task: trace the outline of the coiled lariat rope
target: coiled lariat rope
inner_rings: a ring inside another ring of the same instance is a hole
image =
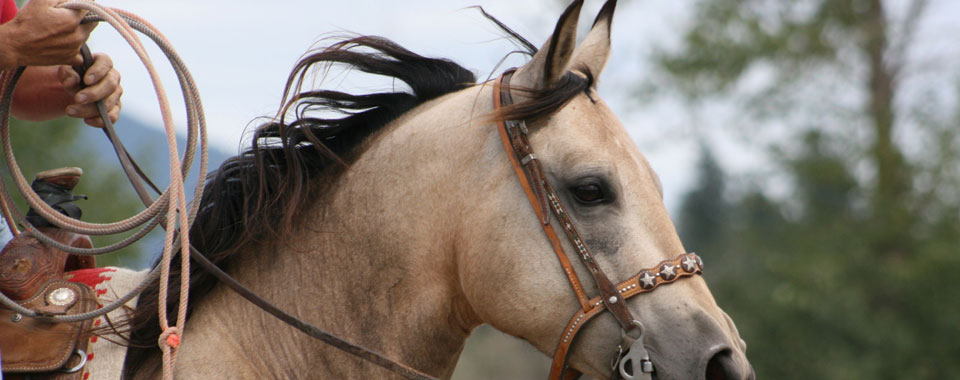
[[[67,246],[41,233],[15,208],[6,188],[0,180],[0,209],[14,235],[18,234],[15,224],[20,223],[40,241],[63,251],[82,256],[100,255],[128,246],[159,225],[166,229],[165,242],[162,259],[136,288],[116,301],[94,311],[71,315],[54,315],[42,314],[25,308],[0,293],[0,304],[26,316],[60,322],[76,322],[100,317],[127,303],[159,276],[159,292],[158,307],[161,332],[158,343],[163,355],[163,379],[172,380],[175,361],[185,322],[189,287],[189,261],[191,257],[218,279],[241,296],[281,321],[338,349],[391,371],[404,378],[415,380],[436,380],[436,378],[378,353],[335,336],[276,307],[232,278],[189,244],[188,232],[198,210],[205,183],[203,177],[207,170],[207,145],[205,119],[198,91],[189,72],[166,38],[151,25],[137,16],[125,11],[101,6],[88,0],[73,0],[58,5],[63,8],[89,11],[83,22],[108,22],[124,37],[140,58],[150,75],[156,91],[167,137],[170,157],[170,185],[154,202],[140,181],[146,181],[156,192],[160,193],[131,158],[116,135],[102,101],[97,104],[106,134],[111,141],[126,174],[147,209],[120,222],[101,224],[83,222],[60,214],[41,200],[28,184],[17,165],[10,143],[9,128],[9,114],[14,87],[24,68],[0,74],[0,134],[7,166],[18,188],[33,208],[50,223],[63,229],[87,235],[105,235],[129,231],[141,226],[140,230],[121,241],[105,247],[87,249]],[[138,31],[151,38],[168,58],[179,80],[187,110],[188,131],[187,142],[182,162],[178,157],[173,122],[164,90],[146,52],[133,30]],[[172,327],[166,316],[170,261],[175,252],[181,252],[180,300],[176,322]],[[200,146],[200,176],[191,207],[187,210],[182,181],[192,163],[198,142]],[[84,46],[85,61],[92,62],[88,49]]]
[[[141,180],[150,182],[133,162],[117,137],[101,101],[97,104],[105,125],[105,132],[113,143],[126,173],[146,208],[132,217],[113,223],[87,223],[61,214],[48,205],[32,190],[17,164],[10,142],[9,114],[14,86],[25,68],[4,72],[0,78],[0,135],[7,167],[17,187],[29,205],[50,223],[65,230],[88,235],[106,235],[127,232],[143,225],[139,231],[119,242],[106,247],[87,249],[66,246],[41,233],[24,218],[23,213],[14,207],[8,191],[0,180],[0,206],[11,230],[15,235],[17,222],[44,243],[70,253],[84,256],[105,254],[130,245],[158,225],[162,225],[166,231],[162,259],[141,284],[118,300],[95,311],[72,315],[45,315],[25,308],[0,293],[0,304],[26,316],[42,318],[59,322],[76,322],[99,317],[121,306],[140,293],[148,284],[159,276],[159,318],[162,331],[158,344],[163,356],[163,379],[173,379],[173,368],[185,321],[189,289],[190,257],[185,251],[181,256],[179,307],[173,326],[168,319],[166,304],[172,256],[182,247],[190,247],[189,234],[176,231],[188,231],[200,205],[197,201],[187,208],[183,179],[192,163],[198,141],[200,146],[200,178],[193,197],[200,200],[204,184],[203,176],[207,169],[207,146],[205,121],[198,91],[189,72],[167,39],[151,25],[137,16],[125,11],[101,6],[89,0],[74,0],[58,5],[63,8],[89,11],[83,22],[106,22],[115,28],[134,50],[149,74],[157,95],[167,140],[170,159],[170,186],[154,201],[144,189]],[[178,78],[186,107],[188,134],[187,143],[182,161],[178,152],[173,118],[163,85],[134,29],[151,38],[168,58]],[[89,64],[89,52],[85,48],[84,55]]]

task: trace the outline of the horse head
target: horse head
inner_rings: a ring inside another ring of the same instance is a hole
[[[598,95],[595,86],[609,55],[611,23],[616,1],[607,1],[585,40],[576,47],[576,26],[582,2],[577,0],[562,14],[550,39],[528,63],[495,81],[477,85],[472,73],[451,61],[422,57],[382,37],[362,36],[341,41],[304,56],[290,75],[278,117],[258,127],[247,151],[227,161],[209,178],[191,234],[192,244],[256,293],[265,294],[278,307],[354,343],[433,376],[450,377],[468,334],[483,322],[522,339],[555,358],[552,379],[578,371],[601,379],[616,373],[628,378],[689,379],[749,379],[754,376],[734,323],[716,304],[701,275],[701,259],[685,251],[665,208],[658,178],[613,112]],[[316,372],[337,378],[381,378],[384,370],[300,333],[242,300],[208,274],[193,268],[190,298],[191,314],[177,367],[180,378],[208,378],[230,373],[236,378],[317,378]],[[406,83],[410,89],[360,95],[330,90],[300,90],[314,67],[341,65]],[[143,294],[133,324],[133,341],[153,344],[158,338],[156,303],[159,288],[155,281]],[[131,348],[126,369],[131,378],[158,378],[159,351]]]
[[[674,258],[685,251],[664,205],[659,179],[615,115],[597,93],[595,83],[609,58],[611,23],[616,1],[607,1],[583,42],[576,47],[576,27],[582,1],[576,1],[562,14],[550,39],[526,64],[516,70],[509,87],[516,104],[497,110],[493,118],[519,119],[544,105],[542,100],[560,92],[579,91],[554,110],[525,120],[529,141],[545,175],[601,271],[614,282],[624,281],[644,269]],[[459,272],[466,299],[480,319],[509,334],[524,338],[546,354],[553,354],[567,334],[571,314],[581,308],[570,281],[541,227],[541,222],[496,138],[490,149],[501,151],[484,155],[482,166],[497,169],[483,171],[483,176],[470,176],[478,189],[464,214],[472,225],[464,235],[467,242],[458,252]],[[745,354],[746,347],[731,319],[719,308],[701,276],[692,276],[625,301],[630,312],[643,325],[643,340],[658,379],[746,379],[754,376]],[[603,312],[583,328],[573,343],[565,364],[596,378],[608,377],[622,350],[622,328],[610,312]],[[589,270],[577,256],[576,243],[560,238],[562,244],[586,294],[599,295],[597,285],[588,277]],[[555,215],[545,221],[556,226],[564,223]]]

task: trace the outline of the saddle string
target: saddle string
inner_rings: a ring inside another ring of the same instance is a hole
[[[380,354],[360,346],[350,343],[311,324],[305,322],[276,307],[241,284],[223,271],[191,245],[190,254],[193,259],[222,282],[249,301],[284,322],[300,330],[310,336],[325,342],[335,347],[397,373],[409,379],[422,380],[431,380],[435,378],[392,360]],[[143,22],[138,19],[130,23],[134,28],[150,30],[134,22]],[[198,203],[194,202],[194,207],[190,214],[191,223],[195,216]],[[198,190],[194,198],[199,200],[202,192]],[[120,147],[118,151],[124,151],[118,139],[115,139]],[[135,168],[136,162],[131,159],[130,162]],[[204,113],[200,112],[197,116],[202,118]],[[124,165],[129,177],[130,170]],[[179,245],[173,249],[179,252]],[[138,184],[135,180],[131,179],[131,183]],[[143,172],[137,169],[138,174]],[[137,193],[143,193],[142,189]]]
[[[104,130],[111,139],[124,170],[147,209],[130,218],[116,223],[102,224],[85,223],[62,216],[38,199],[23,179],[9,145],[9,129],[6,116],[0,122],[0,131],[4,139],[4,152],[15,181],[30,204],[55,225],[80,233],[99,235],[128,231],[150,221],[136,236],[141,236],[160,223],[167,229],[163,259],[151,272],[147,279],[132,292],[113,304],[86,315],[56,316],[50,319],[68,322],[98,317],[118,307],[140,292],[151,281],[159,275],[161,284],[160,311],[161,328],[165,330],[159,343],[164,355],[164,379],[171,379],[177,342],[185,317],[189,269],[189,256],[182,254],[180,306],[176,326],[169,326],[165,313],[166,285],[169,275],[169,266],[172,253],[185,246],[190,247],[190,256],[232,289],[249,301],[286,323],[337,348],[395,372],[408,379],[435,379],[369,350],[341,339],[284,312],[255,294],[218,268],[188,243],[188,234],[175,234],[177,220],[182,228],[188,228],[196,214],[199,204],[195,202],[187,213],[182,180],[190,165],[195,147],[197,128],[201,133],[201,176],[206,170],[206,130],[196,88],[185,67],[169,46],[169,42],[150,25],[136,16],[123,11],[104,8],[88,1],[75,0],[60,6],[72,9],[83,9],[92,12],[87,18],[93,21],[108,21],[125,37],[147,67],[157,91],[171,152],[171,187],[153,202],[132,173],[144,176],[110,129]],[[130,30],[131,26],[151,37],[161,48],[173,64],[181,83],[188,110],[188,146],[180,173],[175,139],[168,104],[160,84],[142,46]],[[603,296],[586,302],[581,287],[574,286],[582,307],[567,333],[575,336],[580,327],[603,309],[613,310],[618,321],[624,324],[617,311],[623,304],[609,307],[631,296],[651,290],[656,287],[628,292],[626,288],[618,292],[615,287],[612,292],[601,289]],[[0,115],[7,115],[9,111],[9,96],[17,79],[22,72],[22,68],[12,75],[5,73],[0,83],[3,89],[3,99],[0,103]],[[69,252],[82,255],[93,255],[105,253],[101,250],[81,250],[65,246],[48,238],[45,242]],[[553,193],[541,187],[549,184],[539,180],[534,198],[539,200],[539,211],[546,211],[544,193]],[[558,363],[563,374],[565,354],[570,344],[561,343],[555,358],[555,367]],[[698,258],[695,270],[655,284],[668,283],[686,275],[699,274],[701,270]],[[23,309],[0,293],[0,302],[14,309]],[[616,286],[636,287],[638,275]],[[204,183],[201,178],[194,199],[200,199]],[[99,106],[104,123],[109,123],[104,107]],[[686,254],[671,261],[678,263],[681,258],[691,259],[696,255]],[[545,212],[540,215],[548,227],[548,217]],[[159,214],[162,208],[167,208],[167,218]],[[37,316],[36,312],[24,310],[27,316]],[[576,273],[569,273],[572,284],[576,278]],[[28,230],[34,229],[29,223],[23,223]],[[128,244],[136,239],[128,239],[120,243]],[[0,183],[5,198],[9,197]],[[519,136],[525,146],[525,136]],[[174,241],[174,235],[179,235],[179,241]],[[590,274],[596,274],[593,267]]]
[[[96,235],[105,235],[116,231],[108,227],[101,230],[99,225],[86,223],[94,226],[94,231],[78,226],[79,222],[65,217],[42,202],[26,183],[13,155],[10,143],[8,118],[13,88],[22,72],[23,68],[13,72],[4,72],[0,82],[4,91],[0,96],[0,133],[3,138],[4,157],[7,161],[7,166],[27,201],[46,219],[58,227],[80,233]],[[38,239],[61,250],[77,255],[84,256],[98,255],[114,251],[130,244],[146,233],[151,228],[158,224],[157,214],[145,209],[140,213],[142,217],[136,216],[127,220],[135,226],[144,218],[150,221],[143,230],[119,243],[110,246],[91,249],[82,249],[64,245],[40,233],[30,223],[20,223],[29,231],[33,231]],[[66,316],[49,316],[50,319],[60,322],[75,322],[101,316],[110,310],[101,310],[96,313],[82,316],[78,315]],[[23,215],[17,208],[10,208],[9,223],[14,229],[18,221],[23,221]],[[8,190],[0,181],[0,194],[7,203],[12,203]],[[164,201],[169,196],[163,195],[155,203],[152,208],[159,209],[168,205]],[[189,164],[195,147],[190,146],[183,162]],[[37,317],[36,313],[28,310],[24,311],[17,310],[30,317]],[[196,134],[196,127],[189,131],[188,137]],[[150,279],[148,279],[137,288],[143,288]],[[116,308],[111,305],[103,308],[110,309]],[[131,229],[124,226],[125,231]],[[0,302],[5,297],[0,296]]]
[[[147,224],[141,231],[122,242],[95,250],[79,251],[55,242],[35,229],[15,207],[11,209],[25,228],[35,234],[39,240],[68,252],[81,255],[93,255],[102,254],[130,244],[157,225],[162,223],[166,230],[163,258],[146,279],[131,292],[119,300],[93,312],[66,316],[49,316],[26,310],[5,296],[0,294],[0,303],[28,316],[41,317],[60,322],[74,322],[99,317],[119,307],[140,293],[160,273],[161,304],[165,305],[170,261],[173,254],[173,240],[176,235],[181,246],[189,246],[188,236],[184,234],[175,235],[177,225],[188,228],[197,209],[197,204],[188,211],[184,193],[183,178],[191,165],[197,142],[197,130],[201,132],[201,177],[206,171],[206,140],[198,92],[186,69],[166,39],[146,22],[129,13],[104,7],[89,1],[77,0],[59,5],[64,8],[89,11],[83,22],[105,21],[111,24],[129,43],[145,66],[154,84],[164,122],[170,156],[170,185],[157,201],[151,200],[133,173],[143,174],[117,139],[101,101],[97,106],[106,127],[105,131],[113,143],[124,169],[147,208],[135,215],[119,222],[103,224],[87,223],[61,215],[47,205],[27,186],[10,146],[8,116],[13,89],[24,68],[19,68],[15,73],[5,72],[1,80],[3,92],[0,104],[0,132],[3,136],[4,154],[14,181],[28,203],[45,219],[63,229],[88,235],[102,235],[128,231],[141,225]],[[139,26],[142,32],[152,38],[170,59],[180,80],[188,115],[188,143],[182,163],[177,148],[173,120],[166,94],[143,46],[125,19]],[[159,307],[161,326],[166,337],[177,333],[176,339],[158,342],[164,357],[164,379],[171,379],[176,347],[184,323],[189,282],[189,258],[182,254],[180,309],[174,326],[169,325],[165,307]],[[12,204],[7,191],[0,185],[5,203]],[[203,181],[202,176],[197,188],[197,194],[202,194]],[[9,213],[4,213],[11,226],[15,225]],[[88,64],[92,58],[87,50],[84,54]],[[160,215],[165,208],[166,216]]]
[[[23,223],[26,229],[35,233],[41,241],[69,253],[80,255],[98,255],[115,251],[133,243],[157,226],[167,227],[164,216],[159,213],[167,204],[169,196],[166,191],[161,192],[143,172],[129,154],[114,131],[105,107],[98,103],[98,110],[105,125],[104,132],[113,145],[124,171],[141,200],[148,208],[136,216],[102,229],[59,217],[59,213],[47,211],[42,201],[37,204],[39,212],[46,218],[51,218],[53,224],[65,229],[101,235],[120,229],[127,231],[139,225],[144,218],[149,221],[140,231],[124,240],[108,247],[81,249],[64,245],[40,233],[28,223]],[[88,9],[91,3],[84,1],[74,1],[83,4],[65,3],[63,7],[91,10],[83,22],[93,22],[119,20],[154,40],[171,62],[183,88],[188,118],[188,140],[182,167],[184,176],[191,164],[196,145],[198,128],[201,135],[201,174],[206,173],[206,135],[204,117],[197,89],[185,66],[167,40],[146,21],[126,11],[111,8],[99,9]],[[286,313],[257,295],[225,273],[190,245],[190,256],[221,281],[249,301],[282,321],[327,344],[392,371],[408,379],[421,380],[436,380],[436,378],[399,363],[376,352],[351,343]],[[41,316],[60,322],[75,322],[100,317],[126,303],[139,294],[155,279],[168,277],[168,273],[162,273],[169,263],[159,262],[136,288],[116,301],[93,312],[64,316]],[[5,143],[10,140],[6,124],[12,90],[23,69],[3,77],[0,82],[4,90],[0,96],[0,115],[4,115],[1,130]],[[8,193],[0,182],[0,206],[13,232],[17,234],[16,221],[24,219],[18,209],[7,209]],[[0,293],[0,303],[29,317],[41,317],[37,312],[24,308]],[[162,350],[171,334],[180,334],[181,328],[162,326],[165,330],[159,343]],[[200,203],[194,202],[189,212],[187,226],[191,225]],[[153,201],[140,181],[145,182],[161,196]],[[7,167],[20,172],[10,148]],[[165,379],[172,371],[172,358],[164,360]],[[193,199],[201,199],[204,182],[201,177]],[[171,252],[177,252],[183,246],[181,241],[174,241]],[[110,22],[115,28],[128,30],[126,25]],[[159,310],[165,310],[165,297],[161,297]],[[186,306],[181,298],[180,312],[185,313]],[[85,49],[82,53],[90,60],[89,50]],[[132,46],[140,41],[128,39]],[[189,269],[183,269],[182,274],[189,275]],[[181,289],[181,295],[186,295],[188,290]],[[190,282],[182,279],[181,286]],[[166,112],[162,104],[160,112]],[[20,190],[33,191],[28,187]],[[182,323],[183,317],[179,316],[178,321]]]

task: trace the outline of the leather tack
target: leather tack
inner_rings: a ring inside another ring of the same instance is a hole
[[[85,350],[93,320],[74,323],[64,323],[52,322],[47,319],[27,317],[8,309],[0,307],[0,350],[2,357],[3,378],[16,379],[12,374],[18,373],[34,379],[48,379],[47,375],[41,375],[64,367],[79,348]],[[93,290],[85,284],[56,279],[45,283],[36,294],[18,303],[27,308],[45,314],[63,314],[70,315],[93,311],[97,305]],[[48,303],[51,299],[55,302],[69,301],[63,305],[52,305]]]
[[[660,267],[660,276],[666,281],[672,280],[676,275],[676,266],[669,264],[665,264]]]
[[[564,379],[576,379],[580,372],[566,367],[566,356],[578,332],[594,317],[605,310],[605,305],[599,301],[599,297],[590,299],[591,304],[596,305],[588,311],[578,310],[570,320],[565,329],[555,351],[549,379],[553,380]],[[616,285],[624,299],[628,299],[637,295],[651,292],[660,286],[678,281],[679,279],[703,273],[698,265],[693,271],[683,271],[679,272],[669,280],[665,280],[660,276],[652,275],[659,269],[668,264],[678,268],[684,260],[691,259],[695,260],[699,258],[695,253],[685,253],[671,260],[667,260],[652,268],[642,270],[627,280]],[[652,284],[647,287],[645,283]]]
[[[47,293],[46,297],[46,301],[48,305],[68,307],[68,306],[73,304],[77,300],[77,296],[76,292],[71,289],[63,287],[65,288],[57,288],[52,290]]]
[[[549,379],[554,380],[579,378],[580,372],[566,369],[566,356],[577,334],[584,325],[604,310],[609,310],[625,332],[633,330],[635,318],[626,306],[626,302],[620,302],[638,294],[653,291],[660,285],[673,282],[681,278],[702,273],[702,264],[699,257],[692,253],[683,254],[674,259],[665,261],[652,268],[643,270],[626,281],[614,285],[599,267],[553,188],[545,176],[544,171],[527,138],[528,132],[524,120],[499,120],[497,124],[500,137],[512,167],[559,261],[581,306],[571,319],[561,336],[555,352]],[[600,292],[599,296],[587,299],[579,279],[553,229],[548,210],[552,211],[580,260],[588,270]],[[516,69],[509,69],[494,82],[493,101],[495,110],[512,104],[509,86],[510,80]]]
[[[556,192],[549,182],[538,159],[534,158],[527,160],[526,164],[521,164],[519,160],[535,156],[527,135],[527,129],[523,120],[501,121],[497,123],[502,142],[511,163],[527,194],[531,205],[541,220],[544,231],[549,236],[553,233],[547,208],[553,211],[553,215],[558,221],[569,241],[576,251],[576,255],[587,269],[601,294],[601,300],[624,330],[632,330],[634,318],[624,303],[618,302],[619,298],[615,285],[599,267],[578,231]],[[495,83],[494,90],[494,108],[512,104],[509,83],[516,69],[506,71]],[[559,259],[575,290],[581,288],[575,272],[566,259],[567,255],[561,244],[552,244],[556,255]],[[578,293],[577,297],[581,302],[581,307],[585,309],[590,307],[590,303],[582,303],[583,295]]]
[[[656,276],[645,270],[641,274],[638,279],[640,286],[644,289],[650,289],[654,287],[656,283]]]
[[[681,265],[684,270],[688,272],[693,272],[698,266],[698,261],[692,258],[688,257],[681,261]]]

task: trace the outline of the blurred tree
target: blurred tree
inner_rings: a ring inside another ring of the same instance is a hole
[[[713,243],[707,255],[725,264],[711,266],[707,277],[721,305],[733,316],[750,347],[748,354],[760,378],[808,378],[851,379],[886,378],[949,378],[960,371],[960,331],[957,327],[960,236],[957,153],[960,106],[949,102],[960,93],[942,78],[957,78],[955,66],[925,63],[924,72],[935,71],[937,80],[926,80],[911,68],[910,49],[929,1],[900,2],[896,13],[882,0],[810,0],[789,2],[702,0],[697,4],[694,20],[679,50],[658,52],[661,88],[674,89],[694,107],[721,97],[732,98],[742,112],[753,143],[770,143],[775,163],[794,188],[784,200],[765,195],[762,183],[748,186],[732,203],[728,221],[702,217],[718,204],[710,183],[717,183],[717,168],[700,164],[700,185],[685,199],[680,216],[681,235],[693,245],[704,239]],[[910,85],[914,93],[935,95],[905,96]],[[727,238],[715,238],[716,231],[725,231]],[[938,97],[953,90],[953,96]]]
[[[722,171],[709,148],[701,142],[701,155],[698,165],[698,178],[694,188],[683,199],[679,217],[681,236],[687,250],[697,252],[706,252],[718,245],[724,244],[723,240],[728,234],[729,226],[725,223],[729,218],[729,206],[724,198],[726,189],[725,179]]]
[[[37,172],[60,167],[75,166],[84,169],[84,174],[74,193],[86,195],[89,199],[76,202],[83,210],[82,220],[93,222],[114,222],[130,216],[143,208],[132,190],[110,151],[98,152],[91,142],[92,138],[103,138],[97,130],[82,124],[78,119],[64,118],[42,123],[24,122],[11,119],[11,137],[18,164],[28,181],[32,180]],[[139,266],[142,261],[139,257],[146,253],[138,243],[123,250],[97,257],[97,265],[102,266]],[[9,177],[8,171],[4,170],[4,184],[16,194],[17,206],[26,213],[27,206]],[[94,246],[103,246],[121,239],[118,237],[108,237],[93,236]]]
[[[84,168],[84,174],[74,193],[87,195],[90,200],[77,202],[83,210],[83,221],[104,223],[119,221],[136,213],[143,207],[130,187],[112,152],[99,152],[93,139],[103,139],[103,136],[89,136],[100,131],[84,130],[90,128],[76,119],[62,118],[42,123],[24,122],[11,118],[11,133],[13,149],[25,178],[30,182],[37,172],[55,168],[73,166]],[[119,251],[96,257],[97,266],[118,266],[140,268],[149,260],[144,256],[160,249],[154,246],[147,250],[141,242]],[[120,240],[125,236],[91,236],[94,246],[104,246]],[[16,193],[16,188],[10,179],[8,172],[4,170],[3,179],[7,188]],[[17,206],[26,213],[27,207],[26,202],[18,194],[13,197],[18,200]],[[21,7],[28,1],[16,0],[17,7]]]

